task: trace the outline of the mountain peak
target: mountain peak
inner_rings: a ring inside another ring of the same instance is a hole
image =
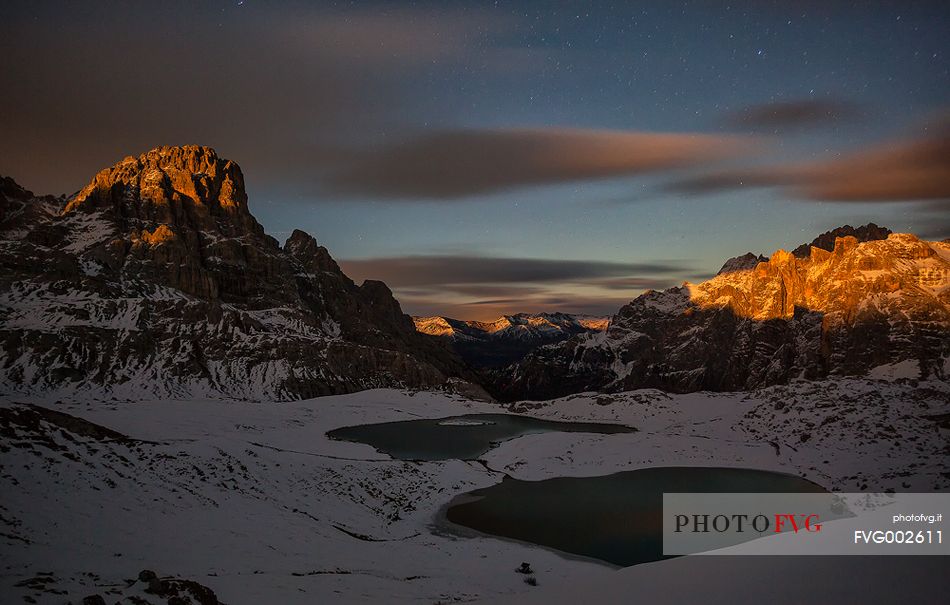
[[[799,258],[809,257],[811,248],[818,248],[828,251],[834,251],[836,239],[849,236],[853,237],[859,242],[885,240],[892,232],[889,228],[879,226],[872,222],[855,228],[850,225],[845,225],[825,232],[818,236],[809,244],[803,244],[794,249],[792,254]]]
[[[0,297],[5,303],[0,325],[0,356],[16,361],[4,368],[2,380],[18,389],[88,389],[137,394],[150,389],[164,397],[192,393],[222,393],[229,397],[281,399],[316,396],[382,386],[429,387],[447,384],[448,378],[470,376],[459,358],[441,343],[420,337],[384,283],[369,280],[357,288],[314,237],[295,230],[283,248],[267,234],[248,211],[243,176],[237,164],[221,157],[209,146],[159,147],[125,159],[101,172],[63,208],[64,198],[37,198],[8,178],[0,178],[0,240],[4,253],[0,268]],[[19,283],[32,294],[21,297]]]
[[[27,199],[33,198],[34,196],[33,192],[26,189],[17,183],[13,178],[5,176],[0,176],[0,197],[4,198]]]
[[[758,255],[748,251],[746,254],[728,259],[717,273],[717,275],[727,273],[735,272],[754,268],[761,262],[766,262],[770,259],[762,255]]]
[[[284,252],[303,264],[304,268],[311,273],[318,273],[322,271],[328,271],[339,274],[343,272],[325,247],[319,245],[315,238],[306,232],[295,228],[291,235],[286,241],[283,248]]]
[[[116,219],[129,223],[143,221],[176,225],[183,222],[198,228],[218,230],[212,226],[216,221],[228,237],[252,232],[262,234],[263,230],[249,213],[242,170],[235,162],[219,157],[213,148],[195,145],[156,147],[136,157],[130,156],[99,172],[90,183],[68,201],[63,214],[100,209],[112,210]]]
[[[849,318],[867,312],[863,302],[880,294],[900,291],[905,296],[918,295],[926,298],[930,290],[945,287],[947,262],[935,247],[911,234],[889,233],[885,238],[876,238],[882,228],[872,225],[850,230],[871,238],[863,241],[851,234],[835,236],[830,250],[816,245],[809,246],[809,256],[801,257],[779,249],[766,261],[732,272],[722,272],[713,278],[692,287],[692,302],[701,308],[728,305],[736,315],[760,320],[793,318],[796,308]],[[878,307],[885,302],[873,301]]]

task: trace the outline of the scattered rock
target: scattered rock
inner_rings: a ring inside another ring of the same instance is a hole
[[[149,582],[154,579],[157,578],[157,574],[153,571],[146,569],[139,572],[138,577],[139,581],[145,582]]]
[[[166,591],[166,587],[163,581],[159,578],[153,577],[148,580],[148,587],[144,590],[147,592],[158,595],[163,595]]]

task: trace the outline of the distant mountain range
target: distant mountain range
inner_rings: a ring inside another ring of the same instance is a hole
[[[369,280],[357,286],[313,237],[298,230],[281,246],[249,213],[241,168],[204,146],[160,147],[101,171],[72,197],[36,196],[8,178],[0,178],[0,393],[90,393],[93,397],[125,399],[219,397],[264,400],[286,400],[379,387],[446,388],[484,397],[483,386],[500,399],[543,399],[584,391],[618,391],[651,386],[673,391],[741,390],[793,381],[850,375],[949,379],[950,363],[950,243],[928,241],[873,225],[833,229],[790,253],[779,250],[769,258],[750,253],[728,260],[712,280],[639,296],[610,319],[557,313],[507,315],[493,322],[462,321],[444,317],[409,318],[383,282]]]
[[[448,340],[465,361],[476,367],[492,367],[505,366],[518,361],[535,348],[564,340],[576,335],[606,331],[609,321],[608,317],[561,313],[540,313],[536,314],[520,313],[503,316],[491,322],[467,321],[440,316],[412,317],[419,332]]]

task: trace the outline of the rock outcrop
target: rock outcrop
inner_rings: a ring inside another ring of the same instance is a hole
[[[802,244],[793,250],[792,254],[800,259],[810,256],[812,248],[818,248],[828,251],[833,251],[838,238],[850,236],[861,242],[885,240],[892,232],[889,228],[879,226],[874,223],[870,223],[855,228],[847,224],[818,235],[810,244]]]
[[[647,387],[683,392],[699,390],[743,390],[787,382],[795,378],[818,379],[833,376],[877,375],[950,380],[950,244],[922,240],[910,234],[893,234],[862,242],[852,235],[836,238],[831,250],[812,246],[806,258],[779,249],[770,259],[753,263],[753,256],[739,257],[711,280],[658,292],[647,292],[619,310],[605,333],[581,336],[534,351],[520,363],[495,374],[494,395],[504,399],[545,399],[588,390],[619,391]]]
[[[749,252],[746,254],[731,258],[726,261],[717,273],[717,275],[725,273],[747,270],[753,268],[761,262],[766,262],[769,260],[767,257]]]
[[[260,399],[292,399],[385,386],[436,387],[469,375],[462,361],[443,343],[418,333],[384,283],[368,281],[359,287],[342,272],[325,248],[304,232],[296,230],[282,248],[250,214],[241,168],[206,146],[160,147],[99,172],[88,185],[71,198],[36,197],[7,178],[0,181],[0,383],[2,391],[88,391],[114,397],[190,397],[203,395]]]

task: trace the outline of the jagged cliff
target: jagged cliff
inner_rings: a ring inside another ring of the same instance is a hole
[[[703,283],[646,293],[619,310],[604,334],[584,335],[534,351],[518,364],[495,374],[494,393],[504,399],[545,399],[588,390],[618,391],[653,386],[673,391],[740,390],[787,382],[793,378],[820,379],[828,376],[902,374],[914,378],[950,379],[950,244],[924,241],[910,234],[891,234],[876,240],[881,231],[869,230],[871,237],[863,243],[853,236],[837,237],[831,250],[812,245],[806,258],[779,249],[770,259],[748,255],[729,260],[717,276]]]
[[[369,281],[357,287],[310,235],[296,230],[282,248],[250,214],[241,169],[206,146],[160,147],[103,170],[72,198],[36,197],[6,177],[0,185],[0,387],[4,392],[78,390],[118,397],[190,397],[203,395],[263,399],[291,399],[384,386],[435,387],[468,375],[460,359],[439,341],[418,334],[384,283]]]
[[[845,225],[825,232],[816,237],[811,243],[800,245],[792,251],[793,255],[800,258],[808,257],[811,253],[811,248],[817,248],[828,251],[833,251],[838,238],[851,236],[860,242],[885,240],[892,232],[889,228],[879,226],[874,223],[870,223],[855,228],[849,225]]]

